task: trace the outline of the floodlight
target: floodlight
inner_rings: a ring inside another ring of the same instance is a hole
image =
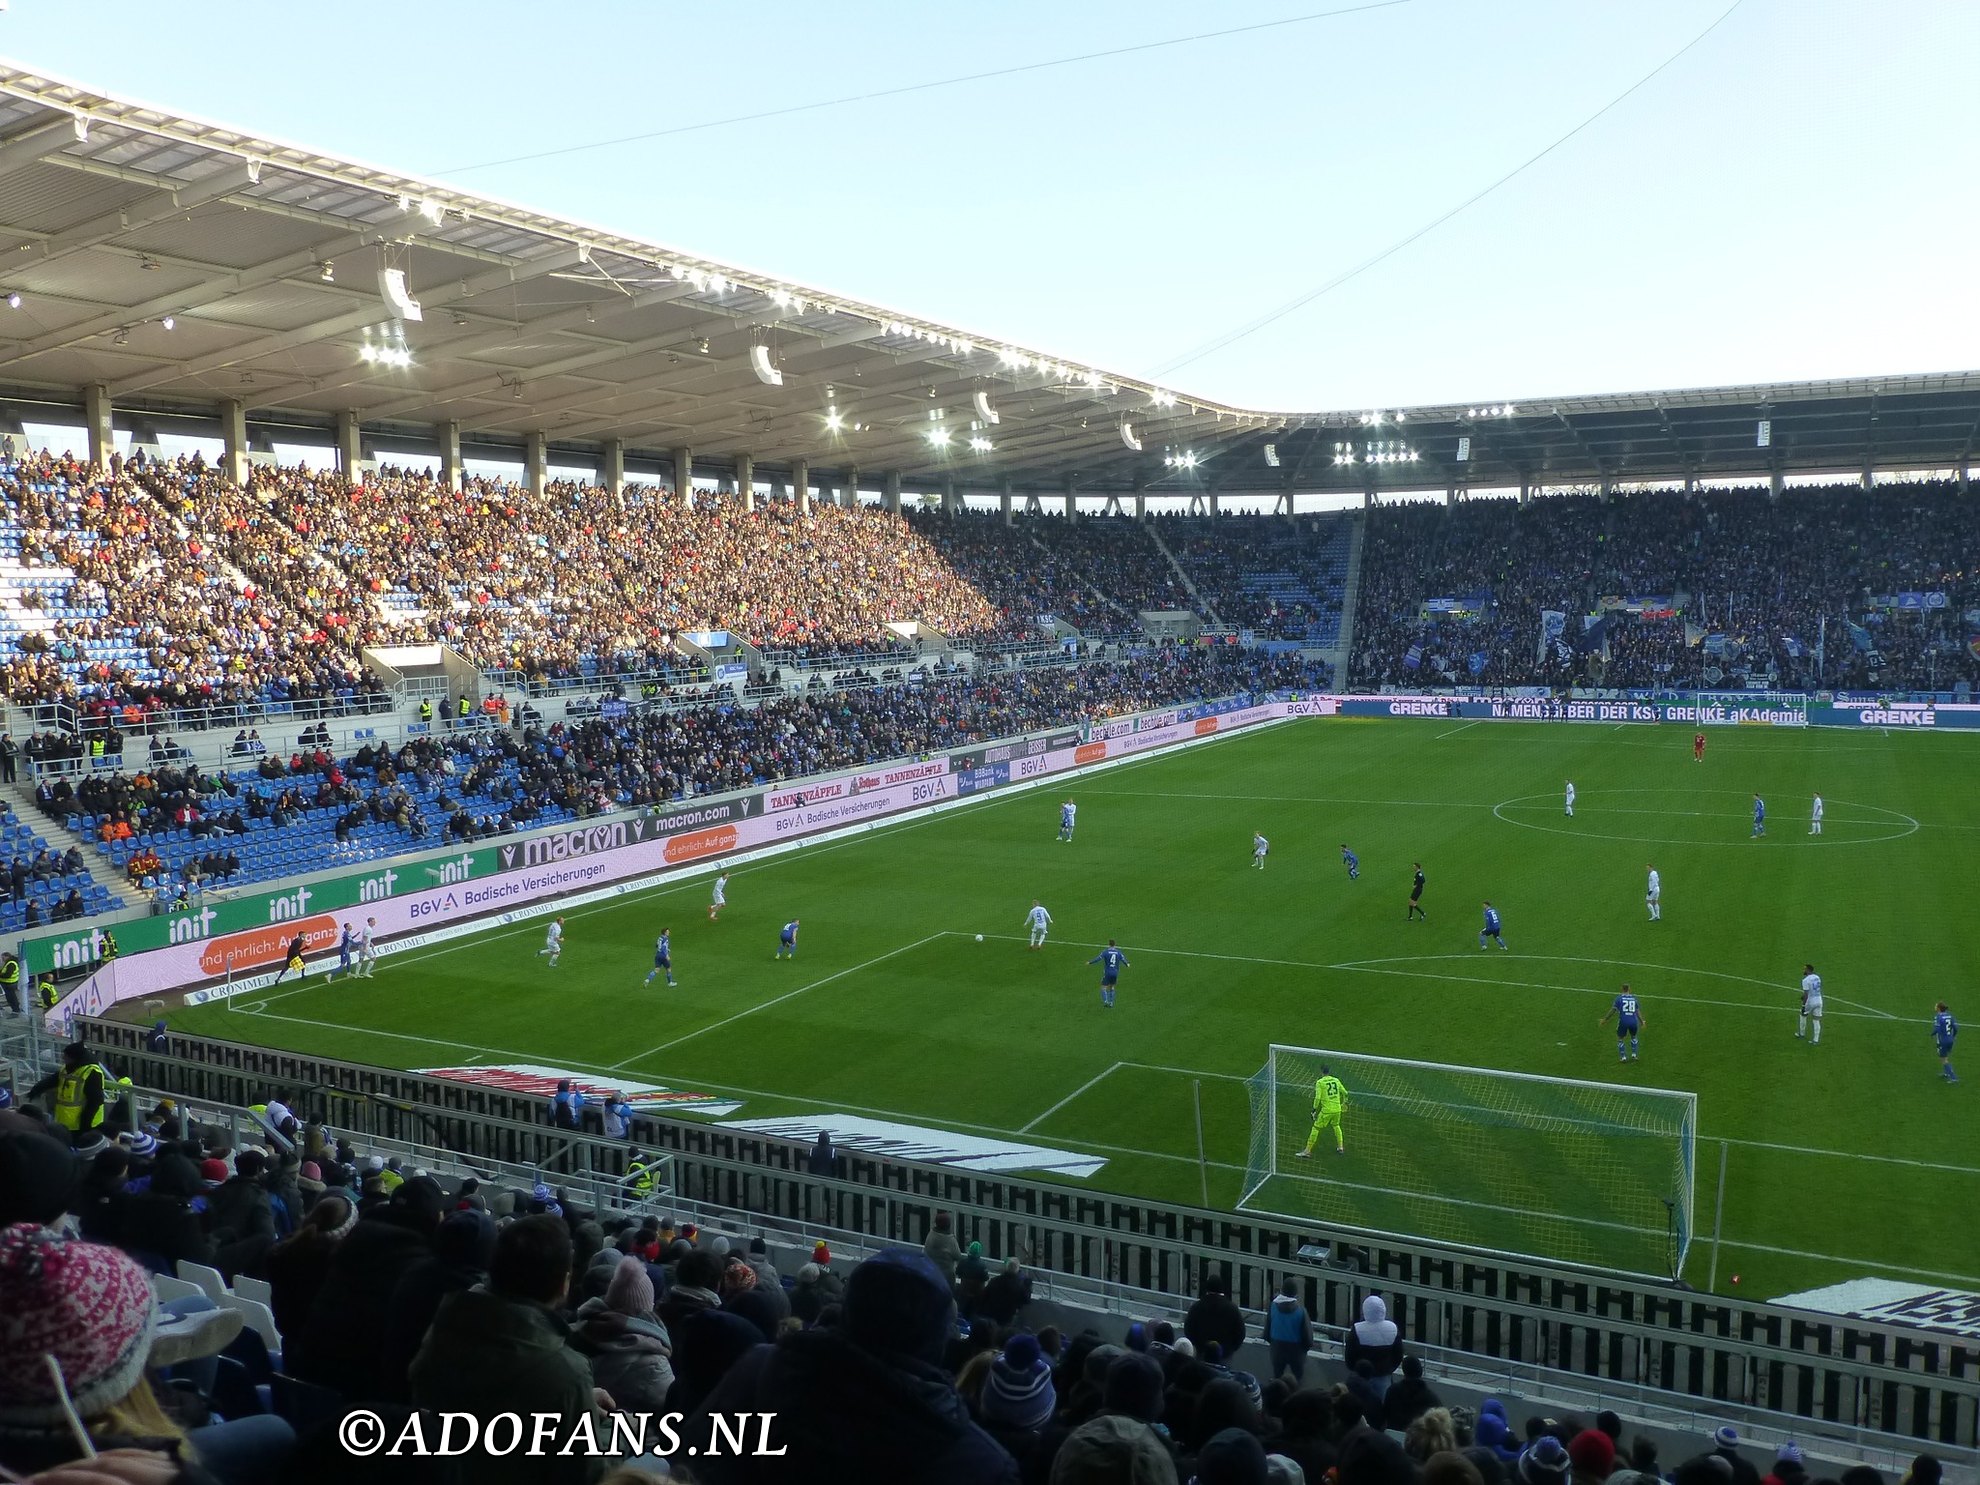
[[[10,309],[19,309],[23,301],[22,296],[18,291],[9,291],[6,296],[6,303]]]
[[[979,436],[974,436],[969,439],[969,447],[974,451],[981,453],[992,451],[993,445],[989,439]]]
[[[167,314],[161,320],[161,324],[163,329],[169,332],[175,328],[176,321],[173,315]]]

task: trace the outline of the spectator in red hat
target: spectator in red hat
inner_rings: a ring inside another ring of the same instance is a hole
[[[1578,1433],[1567,1443],[1574,1485],[1603,1485],[1615,1471],[1616,1459],[1614,1443],[1607,1434],[1591,1427]]]

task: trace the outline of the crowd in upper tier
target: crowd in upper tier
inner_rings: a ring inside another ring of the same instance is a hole
[[[12,702],[58,703],[135,731],[208,722],[233,727],[300,702],[354,711],[382,706],[381,684],[360,660],[366,645],[444,639],[481,667],[536,678],[609,678],[687,665],[675,638],[704,630],[730,631],[785,664],[841,655],[879,662],[912,652],[915,623],[969,644],[1040,638],[1052,618],[1089,634],[1132,633],[1146,610],[1189,609],[1226,628],[1326,649],[1339,640],[1356,518],[1259,515],[1161,518],[956,515],[764,501],[748,511],[735,497],[554,483],[542,491],[476,478],[455,492],[425,474],[383,469],[354,484],[335,474],[260,466],[242,489],[199,460],[116,459],[106,471],[42,453],[0,458],[0,687]],[[1969,614],[1980,606],[1980,506],[1950,483],[1791,489],[1778,498],[1750,489],[1377,506],[1365,514],[1349,679],[1361,685],[1596,683],[1611,686],[1940,689],[1980,679]],[[1610,598],[1663,598],[1648,611],[1616,611],[1597,632],[1582,626]],[[1931,606],[1882,612],[1875,600],[1897,593],[1932,595]],[[1547,612],[1567,616],[1559,644],[1542,632]],[[1460,615],[1424,608],[1435,598],[1462,599]]]
[[[1364,549],[1349,679],[1360,684],[1420,686],[1472,680],[1484,685],[1572,684],[1683,689],[1731,688],[1743,680],[1770,689],[1860,688],[1946,691],[1980,682],[1979,625],[1966,616],[1980,605],[1980,500],[1947,481],[1789,489],[1777,498],[1759,488],[1623,495],[1607,501],[1588,495],[1394,507],[1371,516]],[[1427,600],[1482,600],[1473,617],[1424,612]],[[1565,615],[1562,644],[1542,644],[1544,613]],[[1929,607],[1889,609],[1877,601],[1902,594],[1924,594]],[[1604,600],[1663,599],[1643,613],[1605,605]],[[1608,622],[1589,632],[1584,617],[1606,612]]]

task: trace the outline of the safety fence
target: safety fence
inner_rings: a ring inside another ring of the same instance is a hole
[[[209,1039],[169,1034],[164,1053],[146,1052],[140,1027],[94,1020],[85,1033],[134,1082],[221,1104],[254,1104],[279,1091],[300,1112],[362,1139],[413,1140],[551,1173],[577,1159],[608,1181],[633,1146],[671,1156],[673,1188],[681,1199],[794,1224],[860,1233],[878,1243],[922,1243],[939,1211],[953,1214],[958,1240],[1057,1274],[1180,1296],[1197,1294],[1210,1275],[1226,1278],[1239,1305],[1262,1310],[1285,1278],[1293,1279],[1317,1325],[1351,1325],[1366,1294],[1379,1289],[1413,1343],[1725,1404],[1789,1413],[1837,1430],[1870,1430],[1966,1451],[1980,1445],[1980,1338],[1727,1298],[1564,1267],[1550,1267],[1266,1217],[1188,1208],[1001,1173],[987,1173],[862,1151],[841,1151],[830,1175],[813,1172],[809,1144],[710,1122],[636,1112],[627,1146],[552,1128],[544,1095]]]

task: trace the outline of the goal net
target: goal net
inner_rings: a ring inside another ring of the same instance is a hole
[[[1695,1094],[1275,1045],[1264,1068],[1250,1080],[1251,1133],[1241,1210],[1488,1251],[1499,1255],[1576,1264],[1656,1278],[1679,1277],[1692,1236]],[[1333,1130],[1320,1128],[1309,1159],[1299,1157],[1314,1129],[1315,1084],[1325,1071],[1346,1086],[1339,1154]]]

